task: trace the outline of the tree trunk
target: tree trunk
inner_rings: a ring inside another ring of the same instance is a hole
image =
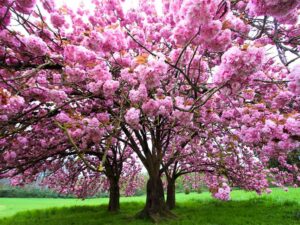
[[[163,184],[161,179],[159,176],[155,177],[150,177],[147,183],[147,193],[146,204],[144,208],[138,215],[139,218],[148,219],[152,220],[152,222],[156,223],[165,218],[173,218],[176,216],[170,212],[165,202]]]
[[[168,179],[167,190],[167,201],[166,203],[169,210],[170,208],[170,210],[175,208],[176,202],[175,184],[175,180],[174,179],[170,179],[169,181]]]
[[[113,212],[117,212],[120,208],[120,195],[119,184],[117,179],[110,179],[109,199],[108,211]]]

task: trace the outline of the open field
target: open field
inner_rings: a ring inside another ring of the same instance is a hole
[[[193,225],[191,224],[211,225],[300,225],[300,189],[291,188],[287,193],[279,189],[273,189],[273,193],[269,195],[257,196],[254,192],[234,191],[232,194],[232,201],[226,202],[222,202],[212,199],[209,193],[201,193],[203,194],[192,193],[188,195],[182,194],[177,194],[178,207],[173,212],[179,217],[175,220],[165,221],[160,224],[180,225],[178,224]],[[106,212],[106,205],[109,200],[104,198],[98,199],[90,199],[85,201],[73,199],[27,199],[1,198],[0,201],[0,224],[3,225],[96,225],[146,224],[151,224],[149,222],[135,219],[134,216],[143,206],[145,196],[139,197],[121,198],[121,205],[122,208],[119,214],[111,214]],[[31,211],[21,212],[25,210]]]

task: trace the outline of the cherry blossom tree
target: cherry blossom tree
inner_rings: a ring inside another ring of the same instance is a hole
[[[134,165],[138,162],[130,152],[134,152],[149,174],[146,204],[138,216],[149,218],[156,222],[162,217],[174,217],[165,203],[162,174],[180,166],[181,171],[190,172],[196,170],[204,173],[206,182],[214,197],[225,200],[230,198],[230,186],[236,185],[247,190],[267,191],[270,183],[280,186],[295,184],[300,179],[298,165],[288,160],[288,156],[296,152],[300,145],[299,98],[299,49],[298,0],[285,1],[257,0],[184,0],[162,1],[162,16],[157,11],[153,0],[141,0],[138,7],[125,11],[120,0],[103,1],[93,0],[75,11],[65,6],[57,8],[52,0],[28,1],[1,0],[0,5],[0,79],[0,164],[1,176],[14,178],[18,174],[29,181],[42,169],[53,171],[59,170],[62,177],[68,170],[74,179],[69,179],[64,183],[57,183],[52,179],[54,186],[70,186],[75,190],[79,183],[82,191],[89,192],[92,180],[92,189],[101,184],[100,176],[103,166],[109,181],[116,179],[119,173],[110,173],[110,157],[120,161],[123,166],[122,154]],[[277,53],[276,59],[268,55],[269,48]],[[133,174],[137,174],[139,166],[134,166]],[[130,172],[129,168],[123,171],[126,177]],[[272,159],[279,163],[270,167]]]
[[[20,133],[13,143],[8,143],[4,147],[10,150],[4,153],[1,161],[0,174],[5,177],[11,177],[11,183],[14,185],[22,185],[33,182],[38,179],[43,175],[41,184],[65,194],[73,194],[83,199],[94,195],[100,191],[109,191],[109,200],[108,211],[118,211],[120,206],[119,199],[122,186],[126,195],[132,195],[140,185],[139,174],[141,170],[141,166],[134,155],[132,150],[126,146],[115,140],[108,141],[107,139],[97,140],[98,145],[95,145],[90,138],[96,136],[88,136],[94,133],[97,126],[94,126],[95,119],[82,126],[85,130],[80,130],[80,125],[77,123],[77,129],[69,133],[65,127],[70,127],[72,123],[69,116],[60,114],[57,117],[56,123],[62,122],[64,125],[59,124],[59,128],[49,125],[46,131],[39,125],[31,125],[31,129],[26,132]]]

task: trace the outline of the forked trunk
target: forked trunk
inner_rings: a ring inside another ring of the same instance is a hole
[[[175,208],[176,202],[175,184],[175,180],[174,179],[170,179],[168,180],[167,189],[167,201],[166,203],[169,210],[170,208],[170,210]]]
[[[144,208],[138,215],[139,218],[148,219],[149,219],[156,223],[162,219],[169,218],[173,218],[176,216],[170,212],[165,202],[163,184],[161,179],[159,176],[155,177],[150,177],[147,183],[147,193],[146,204]]]
[[[109,199],[108,211],[113,212],[117,212],[120,208],[120,195],[119,184],[117,179],[110,179]]]

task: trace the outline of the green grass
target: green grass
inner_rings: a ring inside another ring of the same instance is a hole
[[[177,194],[178,207],[174,211],[178,218],[174,220],[164,221],[160,224],[169,225],[227,225],[300,225],[300,189],[291,188],[288,193],[278,189],[273,189],[273,193],[269,195],[257,196],[254,192],[234,191],[232,194],[232,201],[226,202],[222,202],[211,198],[209,193],[201,193],[203,194],[192,193],[188,195],[182,194]],[[144,195],[142,197],[121,198],[121,211],[117,214],[108,213],[106,210],[107,199],[90,199],[84,201],[73,199],[0,199],[0,217],[8,217],[0,220],[0,225],[121,225],[126,224],[130,225],[137,224],[142,225],[151,223],[147,221],[138,220],[133,217],[143,206],[145,199]],[[21,212],[25,210],[31,211]]]

